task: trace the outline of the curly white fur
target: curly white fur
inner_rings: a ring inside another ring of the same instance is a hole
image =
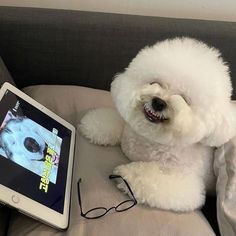
[[[119,114],[114,111],[109,111],[111,119],[107,122],[108,113],[101,110],[86,115],[82,121],[81,130],[92,142],[105,145],[120,143],[123,151],[132,162],[126,165],[119,166],[113,171],[127,180],[133,190],[138,202],[145,203],[163,209],[171,209],[177,211],[186,211],[195,209],[201,206],[204,201],[205,191],[214,189],[214,177],[212,165],[213,153],[212,147],[222,145],[235,135],[236,127],[235,112],[230,100],[232,89],[228,67],[224,62],[218,50],[196,40],[188,38],[177,38],[160,42],[151,47],[147,47],[140,51],[123,73],[117,75],[111,86],[111,93]],[[156,98],[159,104],[155,107]],[[119,184],[119,188],[125,187]],[[99,121],[100,125],[94,124]],[[123,121],[119,120],[121,115]],[[105,118],[106,122],[101,123]]]
[[[129,181],[132,190],[135,194],[136,199],[140,203],[146,203],[153,207],[156,207],[168,210],[183,211],[190,211],[203,204],[205,199],[205,191],[203,181],[193,172],[188,173],[188,171],[181,172],[177,171],[171,171],[167,172],[161,169],[157,162],[153,161],[154,162],[132,162],[127,165],[121,165],[114,169],[114,173],[122,176]],[[129,193],[123,181],[118,184],[118,188],[127,193]]]
[[[124,73],[117,75],[111,86],[111,92],[115,103],[121,115],[132,127],[136,132],[141,133],[147,138],[151,140],[155,140],[163,144],[194,143],[201,141],[212,146],[220,145],[226,141],[230,136],[232,137],[235,131],[231,129],[234,124],[234,118],[230,104],[230,99],[232,90],[228,67],[223,61],[218,50],[209,47],[204,43],[188,38],[177,38],[173,40],[167,40],[158,43],[151,47],[147,47],[140,51],[130,64]],[[139,109],[138,105],[147,99],[146,96],[159,96],[170,103],[169,111],[172,118],[170,123],[164,130],[163,126],[153,124],[143,119],[142,110]],[[189,116],[185,116],[185,112],[181,114],[177,112],[182,110],[181,104],[177,101],[181,95],[186,102],[186,107],[190,102],[192,114]],[[177,122],[192,118],[192,123]],[[177,132],[183,128],[189,132]],[[150,82],[157,82],[158,84],[151,85]]]
[[[124,122],[117,112],[115,110],[107,108],[99,108],[101,109],[96,109],[92,110],[85,114],[85,115],[81,120],[79,128],[86,138],[87,138],[92,142],[96,144],[103,145],[113,145],[120,144],[121,137],[123,129],[124,123]]]

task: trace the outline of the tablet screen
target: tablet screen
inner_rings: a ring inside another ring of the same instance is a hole
[[[71,131],[67,128],[27,102],[7,89],[0,103],[0,183],[5,186],[62,214],[63,214],[65,192],[66,186],[67,171],[71,137]]]

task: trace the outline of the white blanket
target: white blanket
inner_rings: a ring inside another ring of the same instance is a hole
[[[217,217],[220,230],[222,236],[236,236],[236,137],[216,150],[215,155],[214,167],[215,173],[217,177]]]

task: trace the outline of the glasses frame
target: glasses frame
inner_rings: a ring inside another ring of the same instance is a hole
[[[123,180],[127,187],[132,197],[133,198],[124,201],[115,206],[109,208],[103,207],[96,207],[91,209],[84,213],[82,209],[82,201],[80,188],[80,184],[82,181],[82,179],[80,178],[77,183],[78,193],[78,199],[80,207],[81,215],[83,217],[87,219],[95,219],[100,218],[107,214],[107,213],[113,209],[117,212],[122,212],[128,210],[137,204],[137,201],[129,185],[125,179],[124,179],[119,175],[109,175],[109,179],[115,179],[120,178]],[[104,210],[104,213],[100,215],[92,217],[88,216],[89,213],[97,210]],[[128,202],[134,202],[129,207],[120,210],[119,207],[123,204],[127,203]]]

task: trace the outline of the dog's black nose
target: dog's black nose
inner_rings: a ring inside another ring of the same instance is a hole
[[[155,111],[159,111],[159,112],[164,110],[167,106],[167,103],[163,100],[158,97],[154,97],[152,100],[152,107]]]
[[[25,148],[30,152],[35,153],[40,151],[40,147],[36,140],[30,137],[26,137],[28,138],[25,138],[24,143]]]

